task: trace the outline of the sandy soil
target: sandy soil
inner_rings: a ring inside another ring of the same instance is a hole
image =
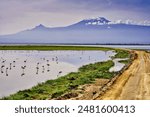
[[[96,79],[96,81],[94,83],[88,84],[83,85],[79,86],[77,90],[74,90],[61,96],[55,99],[58,100],[92,100],[96,98],[94,97],[97,97],[101,88],[110,81],[108,80],[110,79]]]
[[[88,84],[84,85],[79,88],[80,89],[82,93],[79,94],[81,95],[77,95],[79,96],[73,99],[77,100],[93,100],[96,96],[97,98],[97,94],[98,95],[101,88],[102,86],[103,88],[103,85],[107,84],[109,80],[107,79],[96,79],[96,81],[92,84]]]
[[[105,100],[150,100],[150,54],[143,51],[136,51],[136,52],[138,56],[136,60],[134,60],[134,61],[130,67],[120,75],[114,83],[114,84],[110,86],[109,90],[108,90],[102,95],[97,97],[96,99]]]

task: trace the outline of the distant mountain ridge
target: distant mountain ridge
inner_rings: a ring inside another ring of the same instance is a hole
[[[133,24],[117,23],[114,23],[107,19],[103,17],[99,17],[97,18],[85,19],[74,24],[64,27],[59,27],[53,28],[47,27],[41,24],[37,26],[32,29],[27,30],[14,34],[2,36],[0,36],[0,43],[142,43],[150,43],[150,26],[146,26]]]

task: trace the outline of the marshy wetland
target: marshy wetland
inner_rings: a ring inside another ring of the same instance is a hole
[[[124,50],[117,50],[109,48],[89,47],[59,47],[55,46],[49,47],[31,47],[33,46],[28,47],[20,46],[22,47],[17,46],[12,47],[1,47],[0,54],[0,65],[1,69],[0,74],[0,97],[4,99],[51,99],[56,98],[61,95],[72,90],[75,90],[78,86],[86,84],[91,83],[96,79],[100,78],[105,79],[109,79],[115,76],[124,66],[129,60],[129,52]],[[40,51],[44,49],[46,51]],[[124,62],[118,62],[122,60]]]

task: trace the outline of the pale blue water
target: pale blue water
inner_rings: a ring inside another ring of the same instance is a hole
[[[59,77],[60,76],[73,72],[77,71],[79,67],[86,64],[93,63],[101,61],[106,61],[111,59],[111,56],[114,56],[116,53],[112,51],[105,51],[107,52],[101,51],[20,51],[9,50],[5,51],[0,51],[0,97],[7,96],[20,90],[30,88],[37,84],[45,81],[51,79],[55,79]],[[63,73],[59,74],[60,70]],[[15,61],[15,63],[12,62]],[[23,67],[26,66],[25,68]]]

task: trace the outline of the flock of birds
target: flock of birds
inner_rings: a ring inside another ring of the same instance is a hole
[[[8,70],[12,70],[12,68],[15,68],[15,62],[17,61],[14,61],[8,65],[10,66],[5,68],[5,66],[6,60],[5,60],[1,57],[2,60],[1,65],[1,70],[0,70],[3,75],[5,69],[6,73],[5,71],[7,77],[8,75]]]
[[[45,71],[50,72],[50,67],[51,63],[50,65],[50,60],[46,60],[46,58],[40,58],[45,61],[46,61],[46,65],[41,65],[42,71],[43,74]],[[37,62],[36,67],[36,74],[39,74],[40,64],[40,62]],[[53,57],[51,61],[56,62],[57,65],[59,62],[57,55],[54,59]],[[57,77],[63,72],[61,71],[59,71],[57,75]]]
[[[16,68],[17,64],[17,58],[11,62],[8,61],[2,57],[0,59],[1,64],[0,62],[0,64],[1,68],[0,66],[0,73],[2,74],[6,74],[4,75],[9,76],[9,71],[10,71]],[[41,62],[37,62],[36,65],[35,70],[36,68],[36,73],[34,73],[38,75],[39,73],[40,68],[43,74],[44,73],[46,72],[44,71],[50,72],[50,67],[51,63],[50,65],[50,60],[46,60],[46,58],[42,58],[40,59],[46,62],[46,64],[42,64]],[[24,60],[22,65],[20,67],[21,72],[22,70],[21,76],[24,76],[25,75],[25,71],[27,67],[28,64],[28,66],[31,65],[26,63],[28,63],[28,59],[27,59],[25,60]],[[59,60],[57,56],[54,58],[53,57],[51,61],[56,62],[56,64],[59,64]],[[57,75],[58,76],[60,76],[62,72],[63,71],[59,71]]]
[[[8,76],[12,75],[8,73],[11,73],[9,72],[15,69],[20,71],[16,71],[18,72],[21,71],[20,76],[22,77],[26,75],[26,72],[27,68],[29,72],[30,68],[34,69],[34,73],[31,73],[37,75],[42,73],[46,73],[50,72],[53,68],[53,66],[51,64],[53,61],[56,65],[60,63],[59,62],[63,61],[64,58],[68,58],[69,56],[74,59],[77,59],[76,53],[70,52],[72,54],[63,54],[63,52],[60,54],[61,53],[55,54],[52,56],[52,52],[51,55],[49,57],[45,56],[43,58],[42,54],[39,58],[40,53],[38,50],[38,53],[34,54],[36,53],[30,52],[26,53],[25,57],[23,54],[23,58],[19,60],[19,56],[18,58],[15,58],[15,56],[10,60],[8,59],[7,61],[7,57],[3,56],[4,54],[5,56],[5,53],[1,53],[3,54],[0,59],[0,73],[6,75],[4,76]],[[85,58],[84,57],[85,51],[83,51],[80,53],[77,52],[78,56],[78,60],[82,60],[83,58],[83,62]],[[33,58],[35,57],[35,59],[37,55],[38,60],[37,58],[35,62],[34,60],[34,65],[32,64],[34,66],[31,66],[30,62],[30,57]],[[57,75],[57,77],[61,75],[63,71],[64,70],[59,70],[58,69],[56,77]],[[90,55],[86,55],[87,58],[90,62],[90,60],[93,61],[92,58],[91,53]],[[53,52],[56,53],[58,52]],[[96,57],[95,60],[96,62]],[[20,63],[21,60],[21,65]],[[10,52],[9,54],[11,54]],[[31,72],[33,72],[32,70]]]
[[[0,50],[0,93],[4,96],[6,96],[16,92],[20,90],[27,89],[36,85],[39,83],[41,83],[51,79],[57,79],[57,78],[70,72],[76,72],[78,68],[84,65],[100,61],[103,61],[104,57],[107,59],[113,53],[106,52],[106,56],[103,51],[51,51],[25,51],[9,50],[11,51],[5,50]]]

